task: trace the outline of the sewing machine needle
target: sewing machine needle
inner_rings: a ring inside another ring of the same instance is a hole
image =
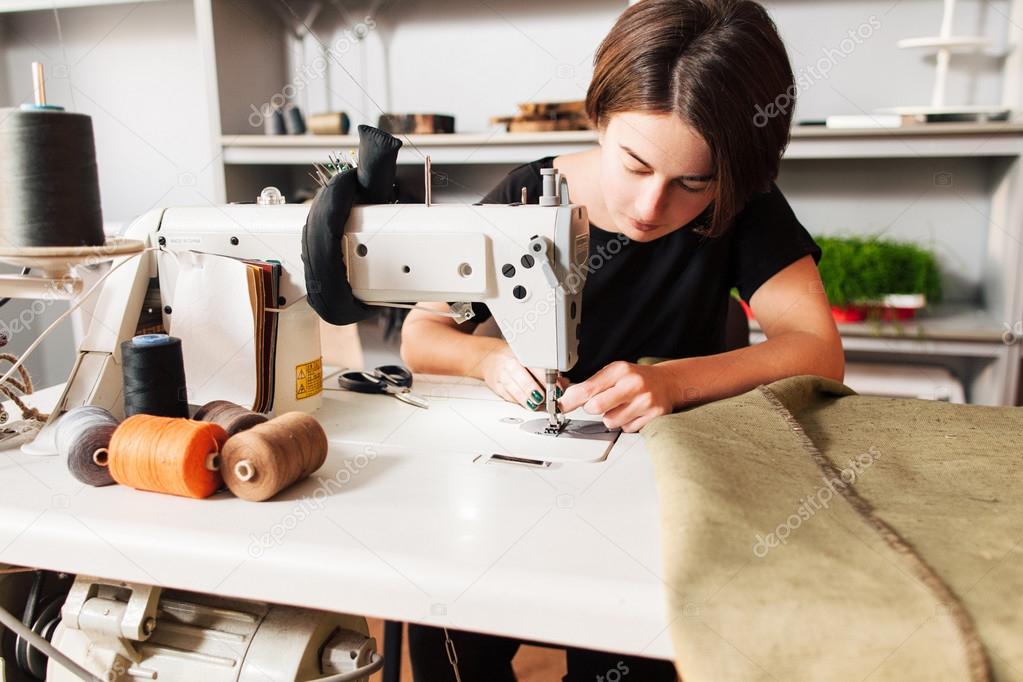
[[[549,433],[560,433],[563,425],[562,421],[562,417],[559,413],[556,398],[556,390],[558,386],[558,370],[546,370],[546,407],[548,415],[548,426],[546,430]]]

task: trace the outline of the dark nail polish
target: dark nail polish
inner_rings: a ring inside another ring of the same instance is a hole
[[[537,405],[532,402],[527,400],[526,403],[527,407],[531,410],[535,410],[537,406]]]
[[[556,391],[556,397],[559,398],[563,395],[563,392],[561,388],[557,386]]]
[[[539,391],[535,390],[532,393],[533,401],[537,403],[538,403],[543,400],[543,396]]]

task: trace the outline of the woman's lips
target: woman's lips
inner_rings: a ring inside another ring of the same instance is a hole
[[[658,225],[649,224],[640,222],[633,219],[629,218],[629,222],[632,227],[637,230],[645,232],[651,231],[657,229]]]

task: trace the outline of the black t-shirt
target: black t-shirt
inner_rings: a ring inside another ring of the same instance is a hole
[[[633,241],[590,224],[589,269],[584,286],[578,363],[565,375],[574,382],[583,381],[614,360],[634,362],[645,356],[680,358],[716,354],[725,350],[725,322],[730,291],[735,286],[745,301],[773,275],[809,253],[819,262],[821,251],[798,220],[778,188],[772,184],[771,190],[750,200],[723,235],[712,239],[695,233],[689,225],[650,242]],[[483,203],[511,203],[521,200],[521,187],[526,187],[531,204],[542,194],[540,169],[553,167],[554,156],[517,167],[483,199]],[[479,323],[491,316],[485,304],[473,304]]]

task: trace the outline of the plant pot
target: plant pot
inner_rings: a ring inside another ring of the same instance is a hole
[[[832,306],[832,315],[837,323],[854,323],[868,320],[888,322],[910,320],[915,318],[917,311],[923,309],[926,305],[926,297],[922,294],[894,294],[885,296],[879,301],[865,301],[843,306]]]

